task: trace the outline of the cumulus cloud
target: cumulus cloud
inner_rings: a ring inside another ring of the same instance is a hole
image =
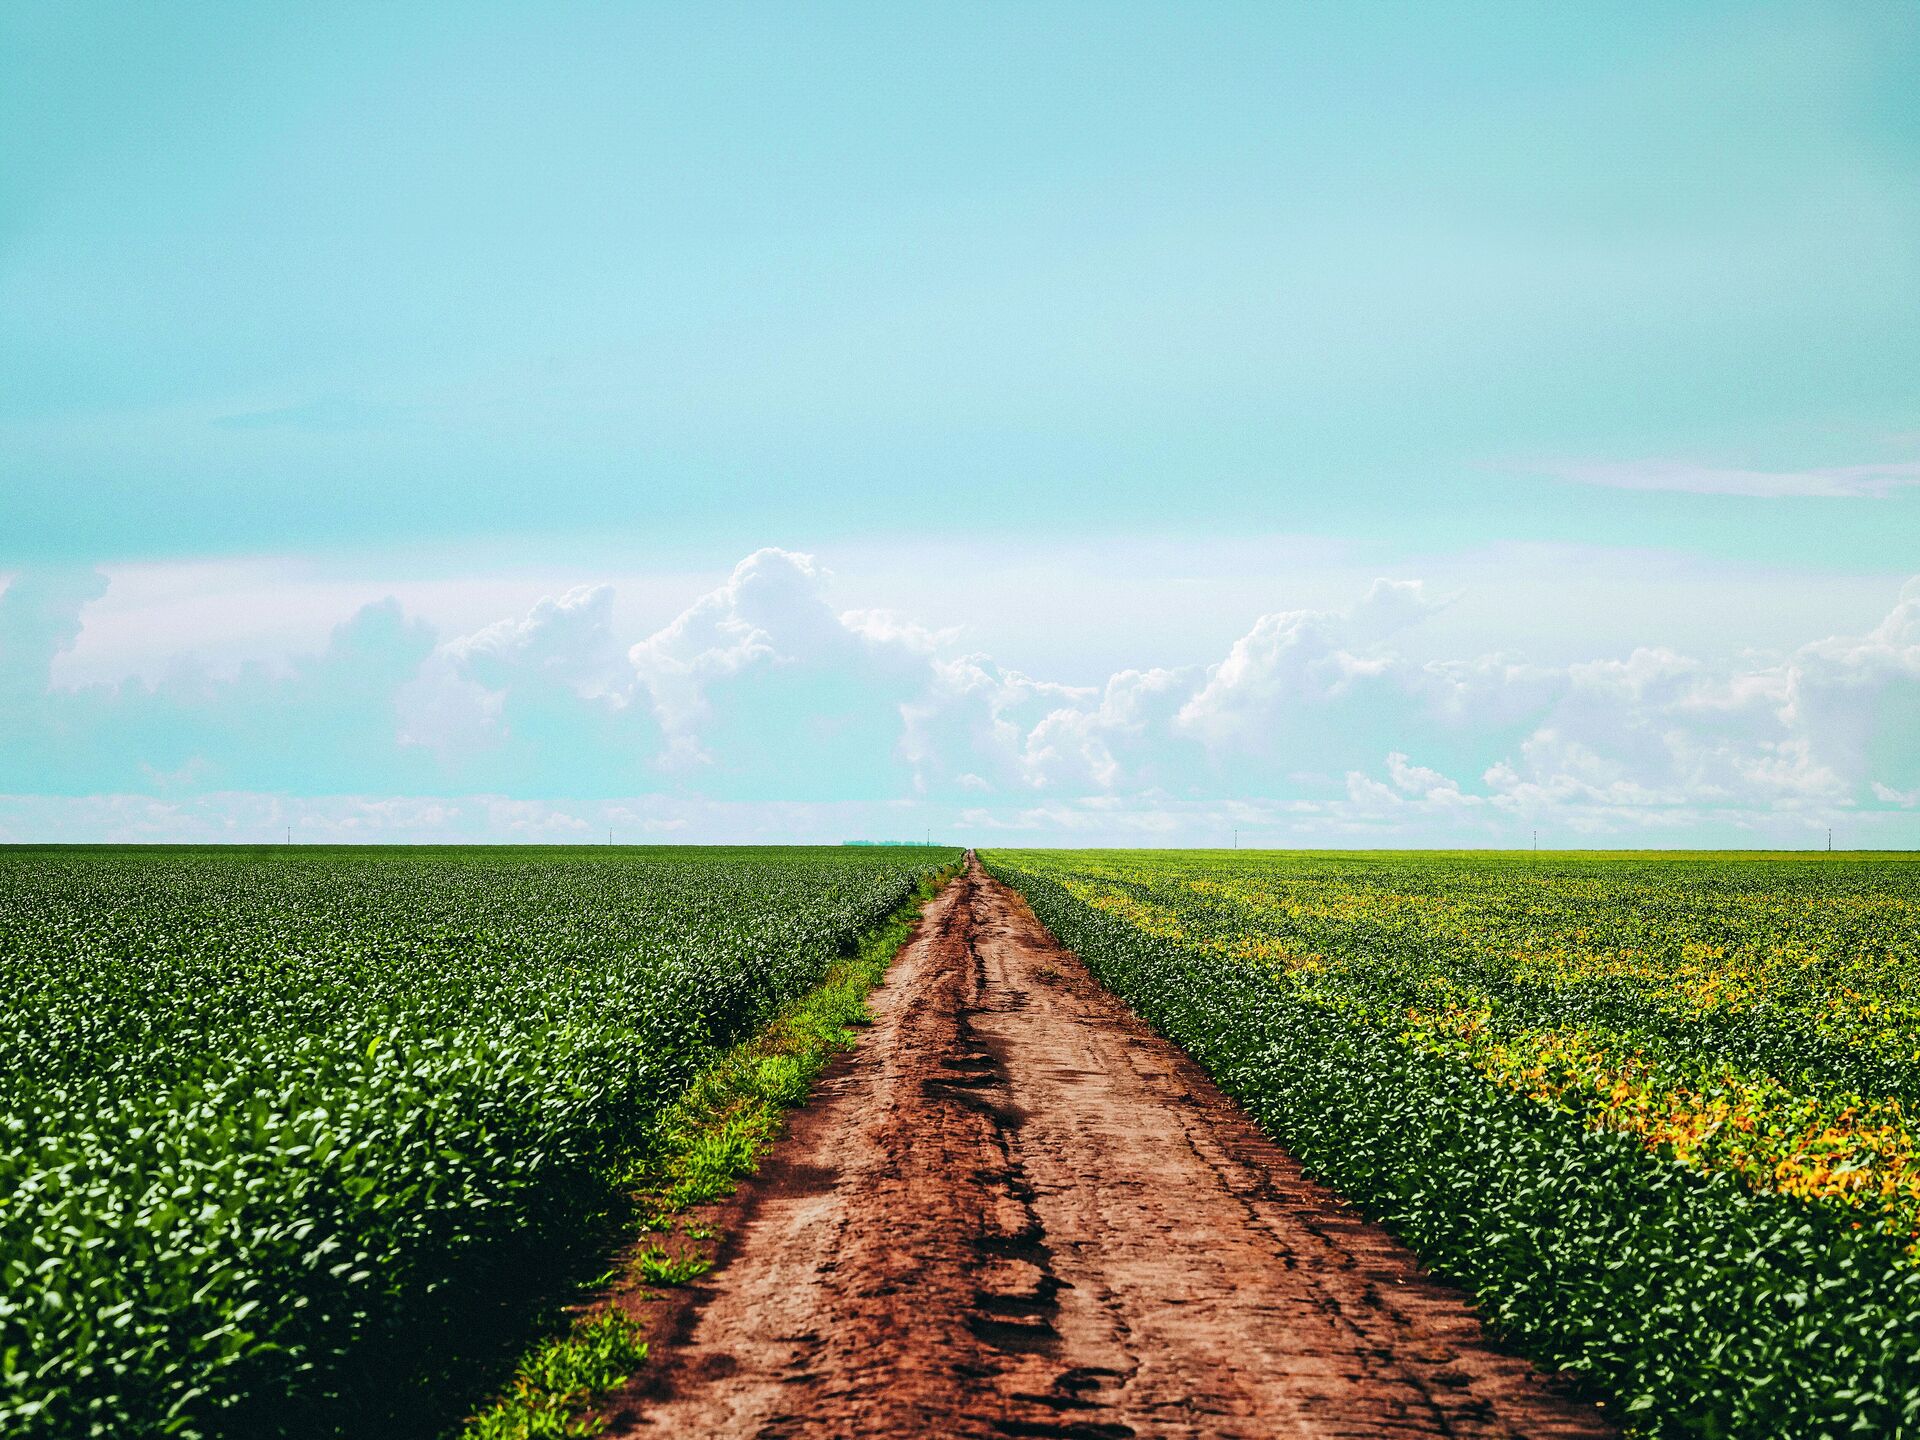
[[[850,632],[874,645],[897,645],[918,653],[931,655],[953,645],[963,633],[960,626],[930,628],[885,609],[861,609],[843,612],[839,617],[842,625]]]
[[[1380,691],[1400,680],[1403,690],[1408,667],[1385,645],[1394,635],[1442,608],[1445,603],[1428,598],[1422,582],[1378,579],[1358,603],[1345,611],[1297,610],[1263,615],[1232,647],[1224,659],[1208,668],[1204,684],[1178,709],[1177,724],[1183,730],[1208,742],[1269,742],[1282,732],[1278,722],[1283,716]]]
[[[1402,752],[1392,752],[1386,758],[1387,772],[1394,786],[1401,792],[1418,800],[1441,806],[1470,806],[1482,803],[1484,797],[1464,794],[1458,781],[1433,769],[1412,763]]]
[[[575,587],[558,597],[543,597],[523,618],[499,621],[448,645],[448,654],[476,682],[497,690],[528,681],[566,689],[582,697],[624,705],[632,688],[612,626],[613,588],[605,584]]]
[[[1065,704],[1049,710],[1026,734],[1019,759],[1024,780],[1036,788],[1079,784],[1106,791],[1128,781],[1137,784],[1152,778],[1148,760],[1152,747],[1186,692],[1184,673],[1168,669],[1128,670],[1110,677],[1092,705]]]
[[[706,787],[739,796],[771,786],[825,798],[839,793],[870,797],[907,781],[902,709],[931,684],[930,661],[943,642],[942,633],[876,610],[837,612],[827,599],[828,572],[811,555],[766,547],[741,560],[726,581],[627,652],[636,683],[648,696],[665,740],[659,764]]]
[[[0,696],[32,697],[46,690],[54,659],[74,644],[82,629],[81,614],[86,604],[106,593],[107,578],[95,569],[30,572],[14,577],[0,593]]]
[[[901,706],[902,755],[912,769],[917,793],[936,789],[949,780],[968,789],[1025,787],[1044,780],[1029,760],[1030,740],[1052,714],[1083,713],[1094,706],[1098,692],[1091,688],[1042,681],[1000,666],[985,654],[932,658],[926,685]]]
[[[17,577],[0,596],[0,704],[11,742],[0,755],[0,791],[145,796],[158,810],[122,805],[126,826],[194,814],[206,795],[391,793],[394,808],[329,811],[332,828],[432,832],[455,822],[515,834],[588,836],[604,822],[650,834],[702,834],[703,819],[783,806],[782,835],[803,829],[799,814],[882,817],[916,807],[1010,835],[1212,838],[1233,825],[1278,839],[1507,840],[1536,823],[1583,835],[1779,839],[1840,818],[1912,839],[1920,784],[1920,578],[1906,585],[1878,623],[1757,660],[1652,647],[1556,665],[1502,653],[1412,659],[1414,630],[1448,603],[1413,580],[1378,580],[1344,607],[1272,610],[1219,653],[1181,665],[1121,668],[1096,684],[1069,684],[1005,666],[924,617],[833,605],[826,570],[808,554],[759,549],[651,634],[622,635],[608,586],[575,587],[466,634],[440,638],[390,600],[362,608],[313,653],[219,677],[183,667],[163,680],[61,689],[48,681],[51,662],[73,640],[103,582],[88,573]]]
[[[789,665],[842,652],[852,635],[827,604],[821,589],[826,575],[811,556],[766,547],[741,560],[725,583],[697,600],[670,623],[629,649],[629,659],[639,682],[650,695],[674,757],[685,760],[708,759],[697,738],[709,711],[708,693],[719,682],[759,666]]]
[[[593,584],[541,599],[521,617],[504,619],[440,645],[398,696],[401,743],[427,748],[450,774],[485,783],[508,783],[542,793],[570,772],[594,774],[597,785],[632,785],[641,770],[641,758],[658,744],[659,728],[635,707],[636,680],[614,628],[612,587]]]

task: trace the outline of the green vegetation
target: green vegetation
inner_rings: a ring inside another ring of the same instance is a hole
[[[655,1125],[703,1068],[820,980],[955,851],[622,849],[0,851],[0,1327],[0,1431],[12,1436],[393,1434],[426,1423],[450,1392],[434,1380],[447,1352],[495,1323],[523,1322],[531,1295],[564,1282],[564,1253],[619,1208],[621,1178],[651,1147]]]
[[[473,1421],[465,1432],[466,1440],[558,1440],[595,1435],[600,1427],[585,1417],[593,1402],[624,1384],[644,1360],[649,1350],[637,1324],[618,1309],[604,1309],[584,1318],[565,1334],[542,1341],[522,1363],[508,1396]]]
[[[821,983],[705,1070],[656,1123],[652,1140],[628,1176],[636,1208],[651,1230],[666,1231],[687,1208],[729,1194],[781,1131],[785,1110],[800,1104],[834,1055],[852,1046],[856,1030],[870,1018],[866,999],[911,931],[922,907],[953,872],[952,866],[924,876],[916,890],[885,923],[863,938],[855,955],[832,963]],[[591,1412],[596,1399],[625,1382],[645,1358],[645,1344],[625,1350],[625,1369],[605,1361],[608,1323],[634,1340],[630,1325],[607,1319],[618,1311],[589,1305],[574,1313],[567,1332],[541,1341],[522,1364],[509,1390],[468,1425],[461,1440],[533,1440],[547,1436],[591,1436],[601,1428]],[[673,1286],[707,1272],[713,1262],[698,1252],[651,1243],[635,1252],[629,1283]],[[552,1383],[557,1359],[577,1352],[598,1379],[590,1385]],[[682,1241],[705,1241],[719,1238],[709,1225],[680,1223]]]
[[[1190,1052],[1284,1144],[1473,1292],[1494,1325],[1545,1363],[1582,1376],[1649,1436],[1920,1435],[1920,1066],[1920,863],[1915,857],[1170,853],[1008,852],[982,856],[1109,985]]]

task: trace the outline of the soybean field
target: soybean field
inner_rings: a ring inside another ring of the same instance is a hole
[[[1575,1374],[1639,1434],[1715,1437],[1920,1434],[1920,863],[1910,856],[1328,854],[993,851],[982,859],[1100,979],[1196,1058],[1280,1143],[1471,1292],[1493,1329],[1551,1369]]]
[[[905,849],[292,849],[20,849],[0,853],[0,1434],[19,1437],[393,1434],[430,1401],[449,1343],[548,1273],[548,1256],[605,1213],[623,1160],[702,1065],[806,989],[958,852]]]

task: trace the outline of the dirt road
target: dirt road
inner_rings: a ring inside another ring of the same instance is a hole
[[[833,1071],[735,1207],[721,1263],[657,1346],[657,1362],[611,1412],[613,1434],[784,1437],[1468,1436],[1597,1437],[1613,1434],[1594,1407],[1565,1398],[1522,1363],[1492,1351],[1460,1294],[1422,1274],[1404,1248],[1302,1174],[1174,1046],[1155,1036],[1052,941],[1016,894],[973,868],[936,899],[875,1000],[876,1026]]]

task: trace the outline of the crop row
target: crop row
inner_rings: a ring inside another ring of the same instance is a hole
[[[1583,1376],[1649,1435],[1795,1436],[1920,1435],[1920,1126],[1920,870],[1911,860],[1610,857],[1326,856],[1001,852],[983,857],[1098,974],[1203,1063],[1280,1140],[1473,1291],[1495,1326],[1547,1363]]]
[[[867,850],[353,851],[13,851],[0,859],[0,1432],[12,1436],[389,1434],[431,1408],[432,1370],[448,1338],[542,1278],[549,1252],[607,1209],[613,1177],[662,1107],[709,1058],[810,986],[952,852]]]

